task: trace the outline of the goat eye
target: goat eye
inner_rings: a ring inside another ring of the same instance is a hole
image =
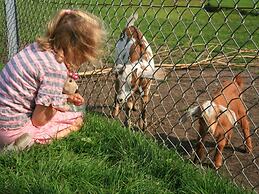
[[[131,88],[133,89],[134,88],[136,84],[132,82],[131,83]]]
[[[121,33],[120,38],[121,42],[123,40],[125,35],[123,34],[125,33]]]

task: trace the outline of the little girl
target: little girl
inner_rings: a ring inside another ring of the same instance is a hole
[[[48,24],[46,35],[42,37],[38,38],[36,42],[29,45],[14,56],[4,67],[0,74],[0,149],[8,145],[18,144],[22,142],[22,149],[30,146],[34,143],[44,144],[49,143],[54,139],[58,139],[66,136],[71,132],[79,130],[83,123],[82,112],[61,112],[63,106],[67,101],[77,106],[84,104],[84,98],[79,94],[69,95],[62,94],[63,87],[68,75],[78,70],[81,64],[87,62],[93,62],[99,55],[105,34],[101,21],[95,16],[85,12],[77,10],[61,10],[56,15]]]

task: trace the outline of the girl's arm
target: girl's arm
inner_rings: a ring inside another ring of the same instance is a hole
[[[32,124],[37,127],[42,126],[49,122],[53,117],[57,111],[57,110],[52,107],[51,105],[47,107],[42,105],[36,105],[35,109],[32,116]]]

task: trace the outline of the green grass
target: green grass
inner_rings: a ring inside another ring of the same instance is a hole
[[[133,132],[126,128],[122,128],[118,122],[109,120],[93,114],[86,114],[86,123],[81,130],[62,140],[56,141],[49,145],[37,146],[31,148],[31,150],[20,153],[6,154],[0,155],[0,193],[62,193],[98,193],[103,194],[122,193],[120,194],[133,193],[161,194],[166,193],[228,193],[226,194],[250,193],[249,192],[235,186],[227,180],[219,178],[212,170],[208,169],[204,171],[200,170],[182,159],[176,154],[175,150],[169,150],[163,147],[158,146],[153,140],[147,138],[141,133]]]
[[[7,57],[7,53],[6,42],[7,44],[6,30],[5,19],[4,21],[5,15],[3,5],[3,3],[0,3],[0,27],[1,25],[0,32],[0,64],[4,62]]]
[[[108,34],[107,44],[104,46],[107,53],[104,61],[113,65],[114,60],[113,56],[115,44],[121,32],[125,25],[127,19],[133,12],[137,11],[139,16],[137,25],[144,33],[151,44],[155,55],[160,47],[169,51],[168,56],[163,56],[167,63],[191,63],[196,61],[204,51],[205,49],[209,49],[211,45],[218,46],[218,49],[213,50],[212,55],[215,56],[220,55],[222,52],[227,53],[234,50],[245,49],[257,50],[259,40],[258,27],[258,17],[250,15],[242,16],[238,12],[230,10],[226,10],[215,13],[207,13],[204,9],[199,8],[200,0],[193,0],[189,2],[187,7],[186,2],[179,1],[174,5],[185,6],[176,8],[169,0],[163,1],[163,6],[161,6],[161,1],[156,0],[152,2],[155,7],[147,7],[149,1],[142,1],[142,6],[138,6],[140,1],[131,1],[132,6],[126,1],[93,1],[89,4],[82,0],[77,0],[69,1],[65,0],[61,3],[60,1],[34,1],[30,0],[25,3],[22,1],[17,1],[17,5],[19,25],[20,46],[22,47],[29,42],[33,42],[35,38],[44,33],[44,30],[49,19],[55,14],[58,9],[65,8],[78,8],[83,10],[87,10],[99,16],[104,20]],[[240,0],[237,5],[253,8],[252,1],[244,0]],[[221,2],[220,5],[233,7],[236,1],[227,0]],[[211,0],[212,5],[221,1]],[[0,37],[4,36],[4,32],[0,30]],[[1,44],[0,48],[4,47]],[[3,62],[1,58],[0,62]]]
[[[229,8],[237,6],[237,7],[244,8],[251,8],[251,9],[255,7],[256,5],[258,10],[259,2],[258,0],[208,0],[208,2],[215,6],[220,5],[218,6],[225,7],[229,7]]]

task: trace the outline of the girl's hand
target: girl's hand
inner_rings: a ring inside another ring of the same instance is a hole
[[[84,99],[79,93],[75,93],[75,94],[68,95],[67,101],[74,104],[74,105],[79,106],[83,104],[84,104]]]

